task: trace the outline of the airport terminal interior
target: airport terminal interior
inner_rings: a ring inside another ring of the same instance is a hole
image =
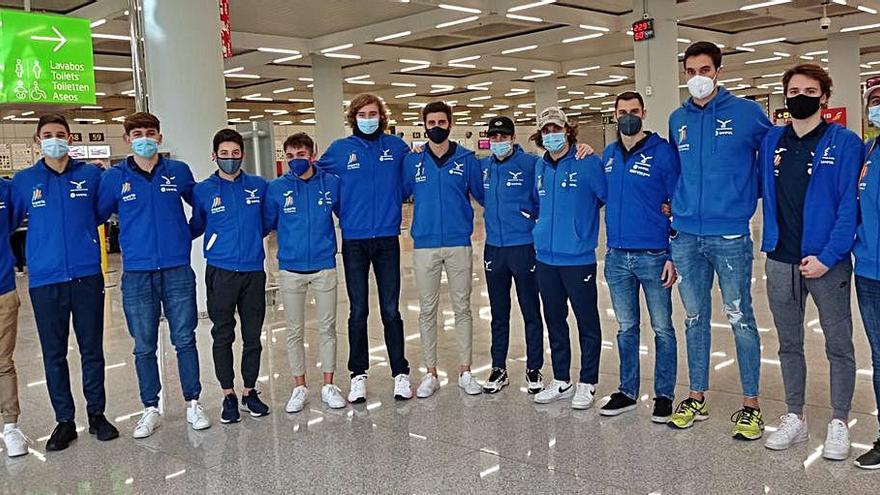
[[[668,137],[668,116],[690,97],[682,62],[686,48],[696,41],[710,41],[722,49],[723,67],[715,81],[734,96],[755,101],[775,126],[790,122],[781,75],[795,64],[812,62],[828,70],[835,83],[824,116],[867,139],[877,134],[865,117],[864,84],[880,72],[880,0],[0,0],[0,174],[10,178],[43,157],[34,133],[40,115],[52,112],[66,116],[73,138],[69,156],[110,167],[132,154],[121,123],[135,111],[150,111],[162,121],[160,154],[188,163],[197,183],[218,171],[211,155],[213,134],[228,126],[244,135],[244,171],[271,180],[288,171],[284,140],[301,131],[313,136],[319,158],[332,142],[353,133],[344,113],[357,94],[374,93],[388,110],[386,131],[418,149],[430,145],[421,111],[429,102],[444,101],[453,108],[450,139],[484,158],[491,155],[488,128],[501,116],[516,124],[515,139],[527,152],[544,155],[528,137],[537,130],[542,109],[559,106],[597,155],[618,138],[614,98],[627,90],[644,96],[644,128]],[[20,305],[14,355],[21,409],[17,427],[29,437],[28,454],[9,458],[0,442],[0,493],[358,493],[808,494],[812,493],[870,494],[879,491],[880,472],[856,468],[852,461],[871,448],[879,435],[871,353],[853,288],[851,299],[856,372],[849,425],[852,453],[842,462],[823,458],[823,443],[831,416],[829,364],[816,305],[806,301],[804,348],[808,369],[805,401],[810,439],[779,452],[763,444],[787,411],[777,332],[768,304],[764,254],[759,250],[764,223],[760,200],[749,227],[754,244],[751,293],[761,344],[760,403],[766,425],[765,440],[744,441],[731,438],[732,415],[743,406],[737,349],[717,283],[712,290],[709,418],[681,431],[652,421],[655,345],[646,304],[641,298],[640,385],[635,411],[611,417],[598,411],[619,387],[618,326],[603,271],[607,239],[603,221],[596,252],[601,355],[594,407],[577,411],[567,400],[540,404],[527,392],[524,323],[513,290],[508,365],[510,384],[498,393],[467,394],[458,386],[459,364],[455,317],[446,274],[441,278],[437,372],[441,388],[431,397],[396,401],[375,280],[370,274],[368,331],[369,361],[366,401],[334,409],[323,403],[318,306],[312,293],[306,301],[305,358],[310,398],[301,412],[285,412],[294,384],[289,361],[276,232],[265,237],[266,314],[260,339],[263,348],[256,388],[271,414],[224,425],[220,420],[224,395],[213,368],[211,322],[207,315],[203,239],[193,240],[192,265],[197,277],[198,326],[195,330],[202,391],[199,401],[212,426],[196,431],[188,424],[175,352],[164,317],[159,326],[162,424],[149,438],[131,438],[143,411],[130,333],[122,305],[122,264],[115,216],[106,225],[104,332],[106,418],[119,429],[119,439],[101,443],[88,432],[79,347],[72,331],[67,354],[79,437],[61,452],[45,448],[55,425],[29,286],[30,259],[15,278]],[[404,202],[400,235],[400,311],[413,391],[426,373],[419,330],[420,303],[412,237],[413,203]],[[487,237],[482,207],[474,203],[472,250],[473,375],[482,385],[492,372],[489,294],[483,255]],[[336,382],[345,398],[349,392],[348,295],[337,220],[338,272]],[[678,358],[675,403],[689,396],[684,309],[677,284],[671,291]],[[578,323],[570,313],[573,373],[579,371]],[[241,394],[241,333],[234,342],[236,393]],[[545,328],[543,378],[552,381],[551,354]]]

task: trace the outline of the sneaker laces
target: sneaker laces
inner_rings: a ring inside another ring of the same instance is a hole
[[[846,443],[848,431],[848,429],[844,423],[837,421],[833,421],[830,425],[829,434],[829,440],[834,443],[839,444]]]
[[[543,376],[540,370],[527,370],[527,378],[529,381],[537,383],[537,382],[541,382],[543,380]]]
[[[494,382],[499,381],[502,377],[504,373],[505,370],[502,368],[493,368],[488,380],[490,382]]]
[[[136,425],[136,427],[141,427],[146,425],[147,419],[148,418],[157,413],[158,412],[152,409],[148,409],[143,413],[142,414]]]
[[[18,436],[26,444],[33,444],[32,440],[26,435],[18,428],[14,428],[8,432],[3,433],[4,439],[8,437],[14,437]],[[877,441],[880,442],[880,440]]]
[[[680,402],[675,411],[676,414],[695,413],[699,411],[697,404],[700,404],[697,400],[690,397]]]
[[[787,414],[780,417],[780,425],[777,430],[778,433],[788,436],[792,435],[797,426],[800,420],[796,415]]]
[[[757,415],[758,411],[755,409],[745,407],[732,414],[731,418],[731,422],[741,425],[749,425],[756,420]]]

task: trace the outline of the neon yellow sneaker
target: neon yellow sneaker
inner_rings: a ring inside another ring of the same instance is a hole
[[[705,400],[699,401],[690,397],[680,402],[667,423],[671,427],[681,429],[691,428],[695,421],[702,421],[708,419],[708,406]]]
[[[741,440],[756,440],[762,437],[764,426],[761,410],[745,406],[743,408],[732,415],[731,419],[734,423],[732,434],[733,438]]]

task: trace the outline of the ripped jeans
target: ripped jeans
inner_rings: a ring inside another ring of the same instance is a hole
[[[752,241],[748,235],[729,238],[722,236],[696,236],[680,232],[671,242],[671,256],[680,276],[679,290],[686,314],[686,335],[690,390],[694,392],[705,392],[709,387],[709,373],[711,346],[712,289],[715,274],[717,272],[725,314],[734,333],[738,366],[744,398],[758,397],[760,372],[760,338],[756,327],[750,291],[751,287],[753,252]]]

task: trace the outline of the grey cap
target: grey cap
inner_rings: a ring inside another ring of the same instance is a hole
[[[555,124],[561,127],[565,127],[568,122],[567,118],[563,110],[558,107],[548,107],[541,111],[537,120],[539,129],[543,129],[547,124]]]

